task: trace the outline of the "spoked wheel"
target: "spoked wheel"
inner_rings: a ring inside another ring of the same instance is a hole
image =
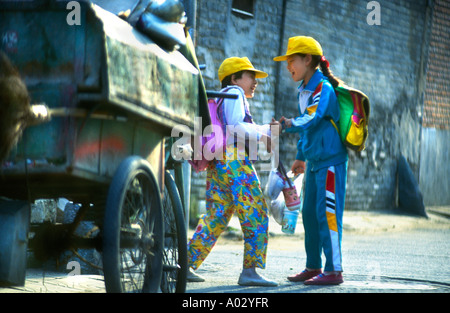
[[[165,235],[163,257],[163,274],[161,282],[161,291],[167,293],[181,293],[185,292],[186,288],[187,262],[187,238],[185,222],[181,200],[177,187],[173,178],[169,171],[165,171],[165,190],[163,202],[164,222]]]
[[[126,292],[158,292],[160,286],[162,271],[162,253],[164,245],[164,234],[161,201],[157,182],[147,161],[140,157],[131,156],[124,160],[119,166],[114,176],[109,189],[105,211],[105,217],[103,235],[103,266],[106,291],[115,293]]]

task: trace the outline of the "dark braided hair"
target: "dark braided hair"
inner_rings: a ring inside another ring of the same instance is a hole
[[[344,82],[340,79],[334,76],[331,70],[329,69],[327,61],[322,59],[322,56],[318,55],[311,55],[312,59],[311,65],[315,70],[319,65],[322,72],[328,79],[333,87],[334,88],[335,88],[341,85],[344,85]],[[306,54],[303,54],[299,53],[298,55],[302,57],[302,58],[306,56]]]

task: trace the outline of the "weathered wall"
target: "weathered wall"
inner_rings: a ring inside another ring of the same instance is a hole
[[[420,168],[419,183],[426,205],[448,205],[450,201],[450,144],[450,71],[449,67],[450,61],[450,0],[436,0],[433,4],[431,19],[431,26],[429,30],[429,51],[425,65],[428,73],[424,76],[425,84],[423,115],[423,127],[421,137]]]
[[[449,168],[450,152],[449,146],[450,140],[450,131],[441,129],[431,128],[424,128],[422,132],[422,137],[420,171],[419,185],[424,199],[424,203],[428,205],[434,205],[438,206],[449,205],[450,201],[450,172]]]
[[[223,59],[235,54],[248,55],[255,66],[261,68],[270,74],[269,78],[261,81],[255,98],[251,101],[252,109],[256,121],[260,123],[269,122],[271,115],[291,117],[297,113],[296,94],[296,83],[292,82],[283,62],[273,62],[272,57],[285,52],[289,36],[308,35],[315,37],[322,45],[332,71],[349,85],[363,91],[370,97],[372,110],[369,129],[370,133],[366,150],[359,154],[350,152],[348,175],[346,209],[357,210],[391,209],[396,206],[396,178],[397,160],[401,154],[405,156],[421,186],[424,190],[431,176],[448,180],[449,168],[448,153],[439,153],[441,169],[429,168],[429,156],[436,154],[432,146],[423,143],[431,138],[444,151],[448,151],[448,134],[444,132],[434,137],[427,131],[422,131],[422,115],[445,111],[439,122],[449,128],[448,64],[427,76],[427,69],[437,65],[430,66],[430,59],[439,60],[448,55],[448,43],[439,39],[445,34],[448,40],[449,28],[448,17],[449,9],[448,0],[413,0],[379,1],[380,25],[369,25],[368,16],[373,10],[373,6],[368,6],[369,1],[351,0],[344,1],[322,0],[273,0],[269,1],[255,0],[255,13],[253,19],[242,19],[230,13],[231,1],[199,0],[197,14],[197,50],[201,63],[206,63],[208,67],[204,73],[207,89],[218,89],[217,69]],[[281,159],[289,166],[295,156],[297,136],[287,135],[281,139]],[[194,175],[194,185],[203,186],[204,176]],[[447,188],[433,184],[440,194],[449,192]],[[434,204],[433,197],[425,195],[425,204]],[[431,32],[439,19],[440,23],[435,29],[434,48]],[[429,105],[424,113],[424,100],[429,99]],[[439,54],[429,58],[429,49]],[[448,197],[441,197],[443,203],[449,204]],[[260,174],[264,185],[265,180],[264,173]],[[192,187],[196,190],[204,190],[204,187]],[[431,78],[438,77],[440,85]],[[197,196],[205,196],[199,191]],[[442,87],[446,92],[443,98]],[[287,7],[283,11],[283,2]]]
[[[297,35],[311,35],[320,42],[334,74],[344,80],[347,84],[365,92],[371,100],[370,136],[366,150],[362,154],[350,153],[348,176],[346,208],[358,210],[379,209],[389,209],[395,206],[395,181],[397,159],[400,153],[405,156],[416,173],[419,165],[420,130],[420,113],[421,102],[418,95],[418,82],[421,72],[420,66],[422,53],[421,44],[423,40],[427,8],[427,1],[377,1],[380,5],[380,25],[368,25],[367,20],[368,11],[366,1],[334,1],[330,0],[314,1],[298,1],[292,0],[287,2],[287,10],[284,47],[289,37]],[[293,86],[288,75],[280,76],[280,93],[281,105],[277,106],[277,113],[282,114],[294,113],[296,108]],[[293,141],[289,150],[295,149]]]

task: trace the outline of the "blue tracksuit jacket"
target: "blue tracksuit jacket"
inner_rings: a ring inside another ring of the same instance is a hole
[[[348,158],[347,151],[340,139],[339,135],[329,119],[330,117],[335,121],[339,121],[339,108],[336,96],[333,87],[320,70],[316,70],[307,85],[303,87],[303,81],[299,88],[303,91],[312,93],[308,100],[308,104],[305,111],[302,114],[299,101],[299,110],[300,116],[294,119],[291,127],[286,129],[286,132],[300,134],[300,139],[298,142],[296,159],[308,162],[312,170],[321,168],[345,162]],[[322,88],[317,88],[320,83]],[[299,91],[299,100],[301,96]]]

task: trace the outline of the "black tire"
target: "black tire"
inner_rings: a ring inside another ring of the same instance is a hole
[[[165,189],[163,202],[164,222],[165,236],[164,241],[163,264],[163,276],[161,282],[161,291],[165,293],[184,293],[186,289],[187,265],[187,236],[183,208],[180,196],[174,179],[168,170],[165,171]]]
[[[157,181],[154,176],[149,163],[141,157],[131,156],[122,161],[115,174],[109,188],[105,211],[103,233],[103,267],[106,291],[115,293],[128,292],[158,292],[162,274],[162,253],[164,245],[164,235],[161,199]]]

